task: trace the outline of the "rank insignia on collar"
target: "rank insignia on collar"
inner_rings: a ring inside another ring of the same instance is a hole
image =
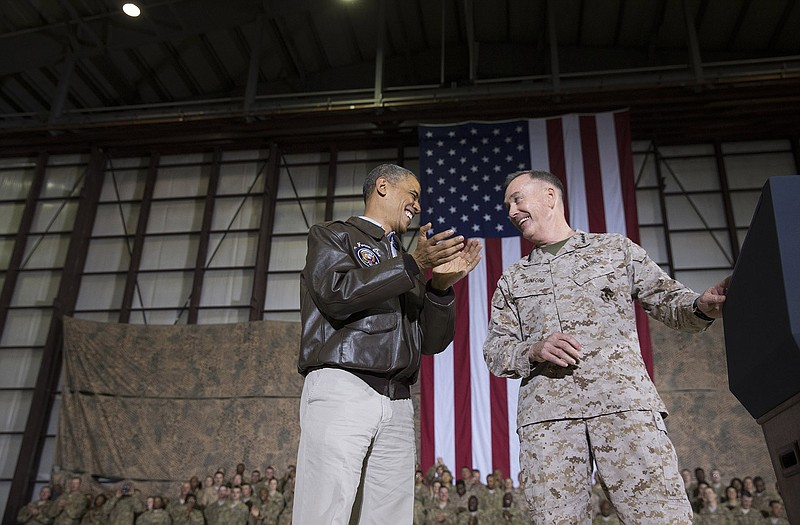
[[[371,246],[358,242],[355,247],[354,250],[356,258],[363,267],[369,267],[380,263],[380,258],[377,252]]]

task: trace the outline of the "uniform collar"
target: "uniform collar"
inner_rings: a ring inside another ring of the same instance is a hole
[[[587,233],[579,229],[575,229],[575,233],[570,237],[559,251],[557,255],[553,255],[539,248],[534,248],[527,257],[523,258],[521,263],[525,266],[540,264],[574,251],[584,248],[590,244],[590,241]]]

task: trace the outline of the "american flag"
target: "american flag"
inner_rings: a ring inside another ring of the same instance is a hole
[[[423,357],[421,372],[421,465],[424,471],[440,456],[458,478],[463,466],[480,469],[482,476],[497,468],[515,480],[519,471],[516,415],[519,381],[492,377],[483,361],[482,346],[487,334],[490,300],[503,269],[529,253],[532,247],[509,221],[503,207],[502,184],[509,173],[525,169],[544,169],[557,175],[566,188],[565,202],[571,226],[588,232],[620,232],[639,243],[628,111],[584,115],[573,114],[541,119],[419,126],[420,179],[423,190],[421,224],[432,222],[434,232],[452,228],[466,237],[480,239],[484,245],[483,259],[476,269],[456,285],[457,316],[455,341],[440,355]],[[652,377],[652,357],[647,317],[637,305],[637,317],[643,357]]]

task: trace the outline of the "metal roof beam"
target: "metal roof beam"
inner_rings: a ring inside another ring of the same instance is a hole
[[[653,65],[655,61],[654,60],[655,51],[657,48],[658,37],[661,31],[661,28],[664,22],[667,5],[666,0],[659,0],[659,6],[655,10],[656,14],[652,21],[649,33],[650,37],[648,41],[647,55],[648,57],[648,65]]]
[[[682,4],[687,34],[687,43],[689,54],[689,63],[695,79],[698,83],[702,83],[703,79],[703,68],[694,16],[687,0],[682,0]]]
[[[245,91],[243,110],[245,114],[249,113],[250,109],[253,105],[257,91],[259,77],[261,56],[264,45],[265,33],[266,29],[265,24],[265,14],[259,13],[257,20],[257,33],[255,46],[250,50],[249,55],[250,56],[247,81]],[[246,45],[246,41],[242,40],[243,45]]]
[[[734,27],[731,32],[726,48],[727,50],[731,50],[735,43],[740,33],[748,12],[749,12],[752,4],[752,0],[745,0],[739,10]]]
[[[74,55],[70,54],[65,59],[63,65],[56,92],[50,111],[48,122],[50,124],[56,123],[63,111],[69,90],[73,74],[75,70],[76,60]]]
[[[618,47],[619,45],[621,34],[622,22],[624,18],[625,9],[626,5],[626,0],[619,0],[616,20],[613,39],[612,47]]]
[[[380,104],[382,99],[383,87],[384,50],[385,33],[386,25],[385,21],[386,17],[386,0],[378,0],[377,32],[376,37],[375,77],[373,98],[376,105]]]
[[[784,9],[776,27],[771,34],[772,35],[766,47],[765,51],[772,51],[776,48],[778,40],[783,32],[790,17],[792,11],[795,7],[797,3],[797,0],[786,0]]]
[[[557,93],[560,89],[560,66],[558,52],[558,44],[554,0],[547,0],[546,10],[547,22],[547,30],[550,53],[552,84],[553,91]]]
[[[477,78],[478,46],[475,40],[474,15],[474,9],[473,0],[464,0],[464,25],[467,37],[468,57],[468,78],[470,82],[475,82]]]
[[[288,32],[284,31],[279,20],[271,16],[267,23],[267,27],[270,31],[276,44],[280,50],[283,61],[288,66],[292,73],[298,77],[301,81],[305,81],[305,70],[291,40],[291,36]]]

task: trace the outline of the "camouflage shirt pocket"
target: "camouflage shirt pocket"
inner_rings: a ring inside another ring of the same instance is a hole
[[[511,293],[513,301],[516,305],[523,334],[528,338],[541,339],[546,332],[552,331],[552,327],[548,330],[548,319],[555,319],[555,305],[554,290],[548,279],[533,279],[518,283]]]

